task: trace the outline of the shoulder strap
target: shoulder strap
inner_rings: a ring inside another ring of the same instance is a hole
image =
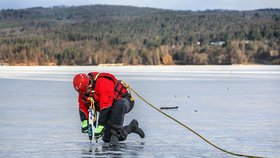
[[[94,78],[94,80],[95,82],[101,73],[97,73]]]
[[[96,81],[100,74],[101,73],[97,73],[94,77],[94,74],[90,73],[88,73],[88,77],[89,76],[92,83],[92,87],[95,87]]]

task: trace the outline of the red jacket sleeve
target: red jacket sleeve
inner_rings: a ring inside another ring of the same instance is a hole
[[[79,109],[81,121],[86,120],[84,119],[88,119],[88,110],[89,106],[86,104],[82,98],[81,94],[79,94],[78,99],[79,105]]]
[[[109,79],[103,77],[98,79],[95,86],[96,86],[95,91],[99,97],[100,101],[99,100],[100,106],[100,110],[105,109],[103,108],[107,108],[111,106],[112,106],[114,97],[114,91],[115,85],[114,87],[114,82]]]

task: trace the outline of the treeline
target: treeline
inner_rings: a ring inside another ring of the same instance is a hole
[[[0,64],[5,63],[11,65],[95,65],[107,63],[122,63],[128,65],[135,65],[142,64],[146,65],[173,64],[280,64],[280,9],[268,9],[249,11],[212,10],[200,11],[179,11],[123,6],[94,5],[90,6],[70,7],[63,6],[48,8],[35,8],[16,10],[0,10]]]

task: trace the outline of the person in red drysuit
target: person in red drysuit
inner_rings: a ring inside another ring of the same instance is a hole
[[[95,130],[94,136],[96,140],[101,137],[104,142],[110,142],[110,145],[118,145],[118,142],[126,139],[128,134],[132,133],[136,133],[142,138],[146,137],[142,129],[138,127],[138,120],[133,119],[128,126],[123,126],[124,119],[124,115],[132,110],[134,105],[134,100],[128,90],[124,86],[122,82],[117,80],[115,76],[111,74],[107,73],[90,72],[89,74],[77,74],[73,79],[73,84],[74,88],[78,93],[79,111],[80,117],[82,124],[82,133],[88,133],[89,131],[88,116],[89,118],[88,110],[91,103],[90,97],[93,98],[95,108],[99,113],[98,121],[98,125]]]

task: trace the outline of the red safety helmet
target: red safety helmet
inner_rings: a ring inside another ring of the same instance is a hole
[[[79,74],[77,74],[73,79],[73,85],[75,90],[79,92],[84,93],[88,90],[90,83],[90,77],[88,75],[81,73]]]

